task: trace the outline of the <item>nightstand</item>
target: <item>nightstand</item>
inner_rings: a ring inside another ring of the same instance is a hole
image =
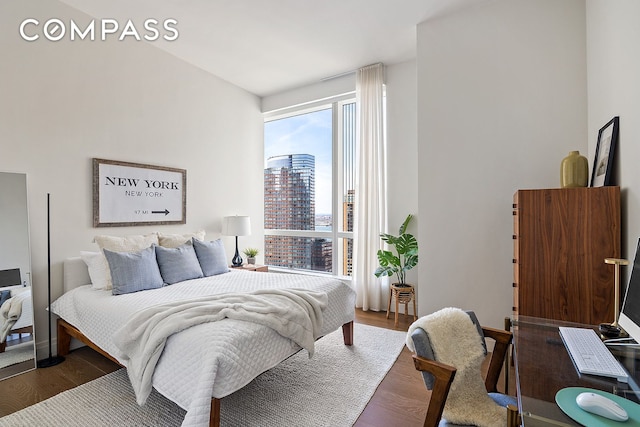
[[[245,264],[239,267],[235,267],[231,266],[231,268],[240,269],[250,271],[264,272],[268,272],[268,266],[253,264]]]

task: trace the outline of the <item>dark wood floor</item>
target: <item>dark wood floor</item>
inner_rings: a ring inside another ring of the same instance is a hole
[[[0,417],[11,413],[116,370],[120,367],[86,346],[71,352],[64,362],[56,366],[31,371],[5,380],[0,381]],[[406,427],[423,426],[429,395],[419,374],[414,367],[410,352],[404,348],[394,365],[380,385],[369,403],[355,424],[358,427],[401,425]],[[356,322],[386,328],[406,331],[414,318],[399,315],[399,326],[394,328],[393,316],[387,320],[386,313],[356,310]]]

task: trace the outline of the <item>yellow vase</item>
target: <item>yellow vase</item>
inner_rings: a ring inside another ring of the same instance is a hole
[[[568,156],[563,159],[561,165],[561,187],[565,188],[586,187],[588,182],[588,162],[585,156],[580,155],[579,151],[571,151]]]

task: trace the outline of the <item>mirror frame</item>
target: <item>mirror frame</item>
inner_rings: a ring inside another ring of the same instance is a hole
[[[11,199],[12,195],[20,196],[24,201],[24,206],[17,206],[15,209],[15,215],[24,215],[26,223],[24,233],[24,237],[17,235],[15,241],[10,242],[10,247],[19,244],[26,245],[26,259],[14,263],[10,265],[4,265],[0,264],[0,270],[5,270],[17,267],[13,264],[19,263],[21,285],[8,285],[0,289],[0,290],[13,289],[19,289],[22,287],[30,287],[31,291],[30,303],[32,308],[31,312],[31,340],[32,358],[25,361],[19,362],[0,368],[0,380],[6,379],[37,368],[36,353],[35,324],[35,318],[33,310],[33,287],[31,271],[31,259],[30,228],[28,198],[27,176],[26,173],[5,172],[0,171],[0,183],[7,180],[11,175],[15,180],[16,187],[15,192],[3,191],[2,185],[0,185],[0,207],[4,201],[7,206]],[[27,345],[18,343],[22,347],[28,347]],[[7,196],[3,201],[3,192]],[[0,353],[0,360],[5,352]],[[23,238],[27,241],[17,242]],[[5,245],[8,241],[4,240]],[[24,177],[21,180],[19,176]]]

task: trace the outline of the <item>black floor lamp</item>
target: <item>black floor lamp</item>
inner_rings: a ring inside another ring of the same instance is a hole
[[[36,366],[39,368],[45,368],[57,365],[65,360],[63,356],[53,356],[52,353],[51,324],[51,258],[50,235],[50,194],[47,192],[47,256],[48,278],[48,325],[49,347],[49,357],[38,361]]]

